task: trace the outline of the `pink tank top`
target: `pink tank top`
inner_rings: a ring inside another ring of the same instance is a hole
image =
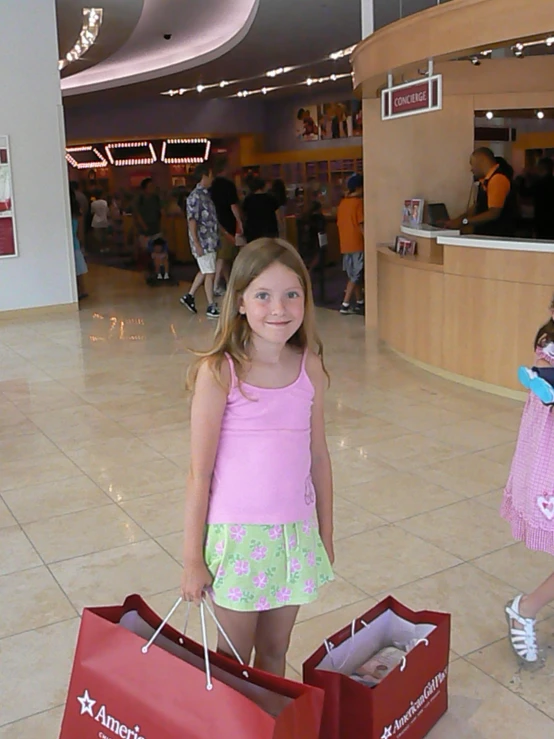
[[[314,396],[314,388],[306,372],[304,353],[298,378],[291,384],[283,388],[269,389],[253,386],[243,382],[239,388],[233,364],[230,358],[231,386],[223,419],[211,487],[207,523],[212,524],[281,524],[302,521],[312,518],[315,505],[315,492],[311,477],[311,413]]]

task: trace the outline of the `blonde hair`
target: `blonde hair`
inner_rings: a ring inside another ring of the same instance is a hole
[[[315,322],[315,309],[310,278],[307,268],[295,248],[284,240],[271,238],[260,238],[242,248],[234,263],[215,334],[212,348],[204,352],[195,351],[196,359],[189,368],[187,375],[187,388],[193,391],[199,369],[204,362],[208,362],[215,376],[222,382],[222,369],[227,354],[232,358],[239,381],[244,378],[250,358],[249,352],[252,333],[246,317],[239,312],[241,298],[251,283],[273,264],[279,263],[290,269],[298,276],[305,295],[304,316],[302,324],[296,333],[290,338],[288,343],[303,350],[311,350],[323,359],[323,345],[317,333]]]

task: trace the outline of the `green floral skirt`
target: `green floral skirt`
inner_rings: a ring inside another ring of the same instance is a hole
[[[214,578],[212,589],[213,601],[219,606],[235,611],[261,611],[279,608],[288,605],[302,606],[316,600],[319,587],[334,579],[331,565],[320,537],[317,524],[311,520],[282,525],[224,524],[211,524],[206,527],[205,561]]]

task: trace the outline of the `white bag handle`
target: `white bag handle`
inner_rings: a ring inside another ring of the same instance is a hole
[[[225,631],[214,612],[204,597],[200,604],[200,616],[206,673],[206,688],[209,692],[213,689],[213,685],[211,677],[211,668],[209,660],[209,652],[205,611],[207,610],[216,625],[219,632],[223,637],[231,650],[236,660],[244,667],[247,667]],[[183,598],[181,595],[175,603],[165,618],[149,640],[141,649],[143,654],[147,654],[150,648],[154,643],[175,612],[183,602]],[[184,633],[185,634],[188,627],[191,603],[188,601]],[[249,672],[245,668],[242,673],[244,677],[249,678]],[[184,641],[180,639],[181,645]]]
[[[426,638],[421,638],[416,641],[411,651],[416,648],[419,644],[424,643],[428,648],[429,644],[429,640]],[[400,667],[400,671],[402,672],[406,669],[407,663],[407,656],[403,656],[401,664]]]
[[[356,620],[353,620],[351,626],[350,645],[345,658],[339,666],[333,665],[334,669],[338,671],[342,670],[348,662],[352,654],[353,646],[353,639],[356,633]],[[325,640],[324,644],[328,655],[331,656],[331,653],[335,646],[330,640]],[[412,649],[415,649],[418,645],[422,643],[429,647],[429,640],[426,638],[421,638],[416,641]],[[404,656],[400,665],[400,671],[402,672],[406,669],[407,663],[407,656]],[[367,628],[369,624],[362,620],[360,622],[363,628]]]
[[[350,645],[345,658],[340,666],[333,665],[334,669],[338,671],[342,670],[345,666],[349,660],[352,654],[353,646],[353,639],[356,633],[356,623],[357,619],[354,619],[351,624]],[[331,656],[331,653],[335,646],[330,640],[325,640],[324,644],[328,655]],[[368,624],[362,620],[360,622],[363,628],[367,628]],[[332,658],[331,660],[332,664],[333,662]]]

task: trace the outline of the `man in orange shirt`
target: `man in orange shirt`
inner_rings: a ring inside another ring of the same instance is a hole
[[[499,237],[511,237],[515,236],[516,212],[516,203],[511,181],[506,174],[502,172],[494,154],[489,148],[483,147],[475,150],[470,159],[470,166],[475,178],[479,181],[479,188],[476,203],[464,214],[453,220],[449,221],[444,225],[449,228],[466,228],[475,234]]]
[[[363,179],[361,175],[353,174],[347,182],[348,192],[339,205],[337,213],[337,224],[339,233],[340,249],[343,256],[343,268],[347,275],[348,281],[343,302],[340,308],[340,313],[344,315],[353,314],[364,315],[364,304],[362,283],[364,268],[364,220],[363,197]],[[351,305],[352,295],[355,295],[356,301],[355,306]]]

